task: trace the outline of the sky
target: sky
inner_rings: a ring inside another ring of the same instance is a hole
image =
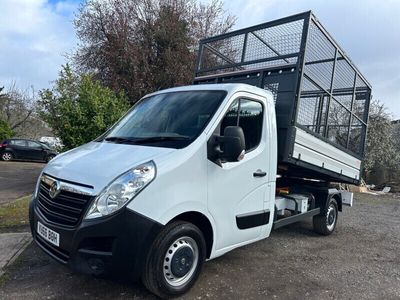
[[[381,100],[388,108],[395,118],[400,119],[400,0],[245,0],[226,0],[224,6],[227,12],[238,17],[234,29],[254,25],[301,12],[311,10],[372,85],[373,98]],[[72,21],[81,0],[0,0],[1,13],[0,22],[0,86],[8,86],[14,81],[21,89],[33,86],[35,90],[49,87],[56,78],[61,66],[76,47],[77,42]]]

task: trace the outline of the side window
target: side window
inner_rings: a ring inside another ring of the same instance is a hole
[[[30,148],[41,148],[40,144],[37,143],[32,141],[27,141],[29,149]]]
[[[12,139],[11,144],[18,146],[25,147],[28,145],[26,145],[26,141],[22,140],[13,140]]]
[[[231,105],[221,122],[220,131],[220,135],[223,136],[225,128],[228,126],[238,126],[238,114],[239,104],[239,100],[235,100]]]
[[[243,130],[245,138],[246,146],[246,151],[252,150],[258,146],[260,142],[261,138],[262,129],[263,123],[263,108],[261,103],[254,101],[245,99],[241,99],[240,102],[239,125]]]
[[[240,126],[243,130],[245,138],[246,146],[246,152],[247,152],[257,147],[260,142],[261,138],[263,122],[263,108],[262,104],[256,101],[245,99],[234,100],[228,111],[224,117],[221,122],[220,131],[220,135],[223,135],[224,129],[228,126]]]

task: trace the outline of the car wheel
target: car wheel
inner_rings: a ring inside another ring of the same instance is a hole
[[[180,295],[188,291],[193,285],[197,279],[201,271],[206,255],[206,245],[204,237],[199,228],[191,223],[179,221],[167,225],[156,238],[148,254],[144,271],[142,276],[142,280],[145,286],[153,293],[164,299]]]
[[[13,158],[13,154],[10,152],[4,152],[1,157],[3,161],[11,161]]]
[[[55,155],[48,155],[46,159],[46,162],[50,162],[53,158],[54,160]]]
[[[315,231],[320,234],[325,235],[329,235],[333,233],[335,229],[337,224],[338,214],[338,207],[337,202],[336,200],[332,198],[329,202],[326,212],[320,215],[314,216],[313,220],[313,224],[314,230]]]

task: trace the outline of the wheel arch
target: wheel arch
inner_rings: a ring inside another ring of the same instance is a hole
[[[209,219],[203,214],[199,212],[195,211],[189,211],[180,214],[175,217],[167,223],[170,223],[178,220],[182,221],[185,221],[193,224],[197,226],[202,232],[204,236],[206,243],[206,258],[210,258],[214,242],[214,234],[212,225]]]
[[[338,211],[342,212],[342,197],[340,193],[341,192],[336,192],[338,193],[331,194],[329,200],[331,199],[335,199],[337,203],[338,207]]]

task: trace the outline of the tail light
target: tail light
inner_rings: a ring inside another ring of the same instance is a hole
[[[8,145],[5,143],[2,144],[0,144],[0,148],[5,147]]]

